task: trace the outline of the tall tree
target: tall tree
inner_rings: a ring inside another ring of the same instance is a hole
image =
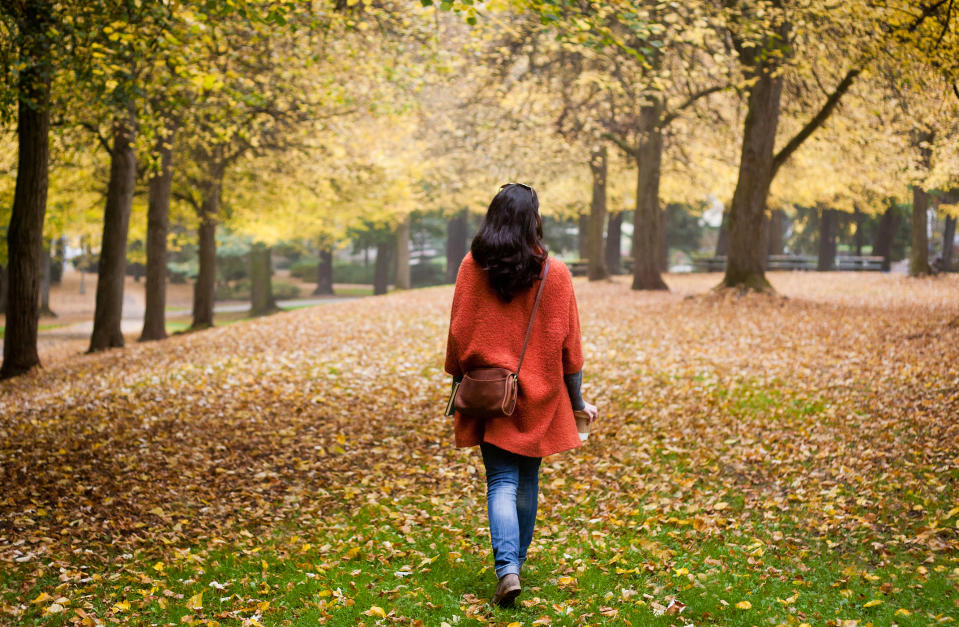
[[[590,208],[588,234],[588,277],[590,281],[605,279],[609,276],[606,264],[603,233],[607,210],[607,180],[608,170],[606,145],[602,145],[592,150],[589,164],[592,177],[592,196]]]
[[[114,122],[112,143],[109,148],[111,166],[103,222],[103,232],[98,270],[94,324],[89,347],[90,352],[123,346],[122,315],[124,283],[126,271],[127,239],[136,178],[135,134],[136,116],[131,102],[129,115]]]
[[[8,267],[7,272],[7,303],[4,336],[4,354],[0,378],[7,378],[25,373],[40,364],[37,348],[39,284],[43,251],[43,225],[46,208],[49,160],[50,92],[54,67],[53,50],[53,29],[58,20],[56,3],[45,0],[24,0],[19,2],[3,3],[0,12],[7,30],[13,33],[13,45],[21,66],[14,91],[17,113],[18,167],[12,212],[7,234]]]
[[[173,131],[172,124],[168,127],[169,133],[161,133],[157,136],[155,151],[159,158],[156,170],[151,173],[148,185],[149,194],[147,224],[145,300],[144,323],[139,342],[163,339],[167,336],[165,319],[167,266],[167,242],[169,223],[169,213],[173,176]]]
[[[856,80],[882,52],[891,47],[915,48],[915,33],[930,17],[943,18],[947,26],[953,18],[954,4],[946,0],[926,0],[916,3],[905,2],[879,6],[856,2],[844,4],[841,12],[823,13],[832,9],[783,0],[767,2],[728,3],[727,22],[730,36],[749,84],[739,175],[729,215],[729,252],[722,286],[764,291],[771,289],[763,270],[764,251],[754,245],[761,240],[762,223],[771,184],[781,167],[807,139],[825,123]],[[853,47],[859,52],[839,73],[841,77],[829,93],[825,101],[791,139],[776,152],[775,147],[785,72],[797,59],[797,49],[822,51],[824,38],[838,33],[843,45]],[[816,23],[827,25],[827,30],[809,28]],[[805,28],[799,30],[794,25],[801,22]]]

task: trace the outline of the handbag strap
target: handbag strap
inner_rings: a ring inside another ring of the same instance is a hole
[[[529,341],[541,296],[549,269],[549,259],[547,258],[544,264],[544,268],[541,282],[536,295],[522,350],[518,365],[515,374],[517,378],[524,358],[528,342]]]

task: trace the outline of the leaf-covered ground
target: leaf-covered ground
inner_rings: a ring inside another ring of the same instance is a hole
[[[576,282],[586,355],[584,393],[602,412],[594,434],[583,448],[544,460],[539,520],[518,608],[494,611],[486,602],[494,587],[485,511],[482,464],[476,451],[452,448],[450,420],[441,415],[449,383],[442,366],[452,287],[441,287],[310,308],[99,355],[77,355],[84,346],[60,348],[40,374],[0,384],[0,623],[315,624],[537,624],[922,625],[953,621],[959,611],[959,282],[956,277],[920,281],[886,275],[772,274],[778,297],[712,294],[718,276],[671,277],[672,294],[633,293],[624,276],[611,283]]]

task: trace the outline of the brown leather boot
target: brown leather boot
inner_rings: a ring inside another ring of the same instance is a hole
[[[521,587],[519,579],[516,574],[507,574],[500,579],[493,597],[492,603],[501,607],[512,607],[516,598],[521,592]]]

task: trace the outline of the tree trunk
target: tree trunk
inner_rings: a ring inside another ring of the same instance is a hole
[[[607,224],[607,232],[605,252],[607,269],[610,274],[619,274],[622,272],[621,263],[621,243],[622,225],[624,214],[623,210],[615,213],[610,213]]]
[[[40,365],[37,346],[40,265],[42,253],[43,225],[47,199],[49,152],[49,97],[51,74],[51,39],[47,33],[51,23],[51,6],[45,2],[23,2],[23,15],[19,21],[21,36],[26,42],[19,50],[22,67],[19,71],[17,87],[19,93],[17,130],[18,140],[18,168],[12,210],[7,232],[8,265],[7,272],[7,302],[3,348],[3,360],[0,378],[8,378],[22,374]]]
[[[6,266],[0,266],[0,314],[6,314],[8,288],[8,274]]]
[[[930,200],[929,193],[916,184],[913,188],[913,201],[911,227],[911,245],[909,269],[910,276],[921,276],[929,274],[930,270],[928,255],[928,211]]]
[[[271,248],[261,243],[254,243],[249,254],[251,286],[251,308],[249,312],[251,316],[259,316],[274,313],[278,308],[272,292],[272,277]]]
[[[330,295],[334,294],[333,283],[333,252],[332,248],[325,244],[321,244],[318,257],[317,285],[313,293],[315,295]]]
[[[410,222],[411,218],[408,214],[398,225],[396,235],[396,289],[410,289],[411,285],[410,266]]]
[[[134,115],[132,111],[127,119],[114,125],[111,162],[100,254],[93,330],[90,343],[89,353],[125,345],[121,328],[128,228],[133,198],[136,176]]]
[[[947,214],[944,228],[942,258],[942,266],[945,272],[951,271],[953,260],[953,252],[957,218]]]
[[[39,315],[45,317],[57,317],[51,308],[49,299],[50,295],[52,264],[52,250],[53,242],[51,242],[48,247],[44,248],[44,252],[42,258],[40,300]]]
[[[729,214],[729,249],[723,286],[765,291],[772,289],[765,277],[763,268],[766,251],[757,245],[761,240],[762,222],[772,177],[774,143],[777,129],[782,87],[782,76],[769,71],[759,74],[749,93],[739,174]]]
[[[835,269],[836,261],[837,244],[836,239],[837,232],[838,214],[836,210],[821,208],[820,213],[820,232],[817,269],[819,271],[830,271]]]
[[[204,189],[199,215],[198,242],[199,265],[197,278],[194,287],[193,318],[191,329],[195,330],[213,327],[216,271],[216,247],[215,232],[219,212],[221,189],[221,178],[217,177],[216,181],[207,185]]]
[[[459,267],[467,252],[467,210],[464,209],[451,217],[447,224],[446,261],[446,283],[455,283]]]
[[[588,277],[590,281],[606,279],[609,274],[606,267],[603,234],[607,209],[606,205],[607,197],[606,191],[607,175],[607,148],[603,146],[593,150],[589,163],[592,176],[592,195],[591,208],[589,216],[587,257],[588,261]]]
[[[917,183],[913,187],[913,200],[911,232],[911,247],[909,269],[910,276],[922,276],[930,273],[930,268],[928,256],[928,211],[930,204],[930,194]],[[917,146],[921,156],[921,161],[924,171],[928,171],[931,163],[931,143],[934,138],[934,134],[930,132],[921,132],[915,136]]]
[[[589,242],[588,235],[590,218],[588,214],[584,213],[579,215],[578,220],[578,252],[580,261],[588,259],[589,251]]]
[[[784,252],[784,231],[785,213],[782,209],[772,210],[769,216],[768,226],[767,255],[782,255]]]
[[[862,256],[862,250],[864,246],[864,235],[863,231],[865,219],[864,215],[857,205],[854,209],[854,221],[855,227],[854,244],[857,256]]]
[[[165,313],[167,265],[167,239],[170,201],[173,176],[172,157],[173,130],[171,127],[168,134],[158,140],[156,150],[160,158],[160,170],[152,175],[149,181],[148,215],[146,251],[145,312],[143,329],[139,341],[161,340],[167,337],[165,325]]]
[[[51,285],[58,285],[62,283],[62,277],[64,269],[65,257],[65,237],[62,236],[55,239],[52,244],[53,248],[53,252],[51,256],[50,281]]]
[[[882,216],[879,223],[877,230],[875,243],[873,249],[874,255],[883,256],[882,271],[888,272],[891,268],[891,259],[892,245],[899,227],[899,215],[894,204],[890,204]]]
[[[388,273],[390,265],[391,249],[390,243],[386,241],[382,241],[377,246],[377,250],[374,268],[374,278],[373,291],[374,295],[386,294],[388,286]]]
[[[663,142],[662,132],[658,125],[662,106],[658,103],[641,108],[640,124],[641,140],[636,154],[637,168],[637,187],[633,237],[633,247],[634,261],[632,290],[669,290],[659,271],[661,240],[660,222],[662,215],[659,203],[659,191]]]
[[[727,255],[729,246],[729,226],[728,222],[729,216],[729,212],[724,209],[718,233],[715,256],[720,257]]]

